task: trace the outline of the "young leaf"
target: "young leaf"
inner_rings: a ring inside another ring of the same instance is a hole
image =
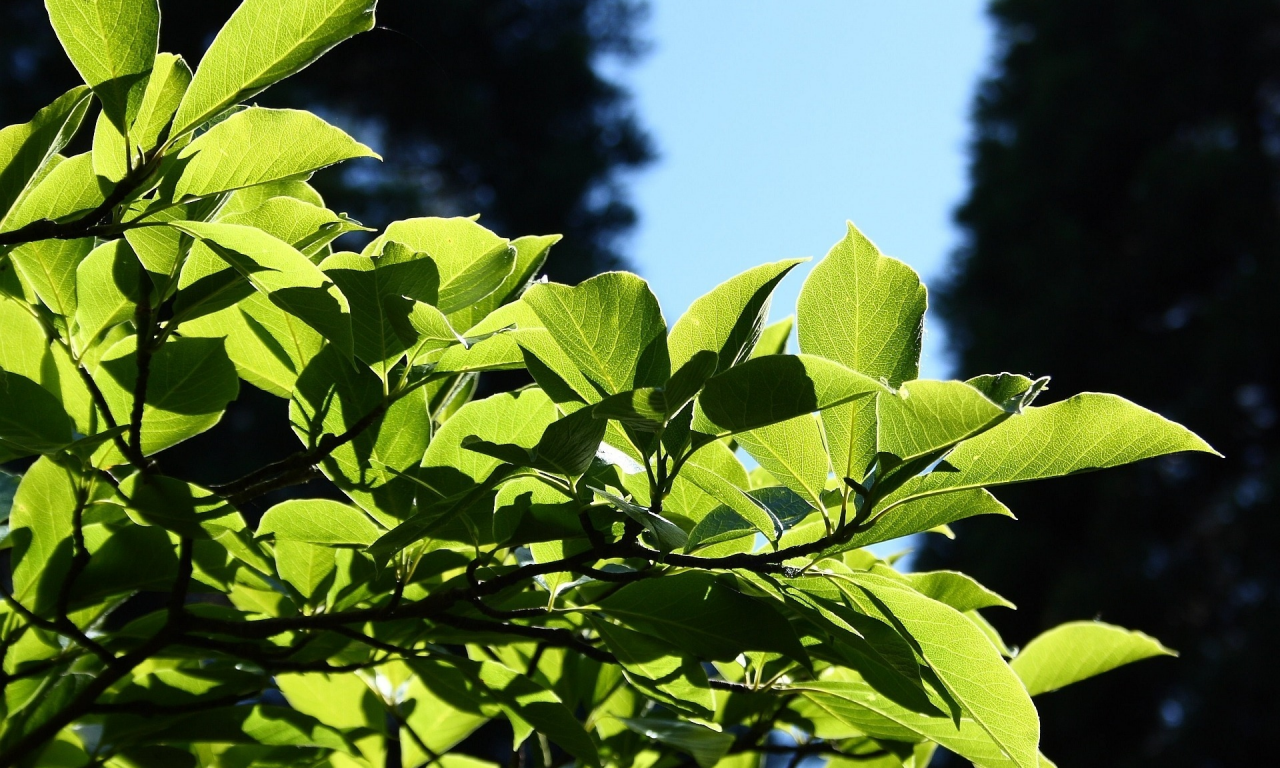
[[[742,518],[753,525],[771,541],[777,541],[783,530],[781,523],[770,508],[744,490],[736,486],[710,469],[702,466],[698,462],[699,456],[695,455],[685,465],[681,471],[681,475]]]
[[[75,67],[101,101],[104,113],[121,134],[126,133],[138,111],[158,49],[160,14],[158,0],[45,0],[54,30]]]
[[[176,229],[198,238],[280,308],[298,317],[324,336],[348,357],[354,353],[349,305],[342,293],[320,270],[293,247],[255,228],[231,224],[192,222],[172,222]]]
[[[1010,665],[1032,696],[1052,691],[1130,663],[1159,655],[1177,656],[1177,654],[1146,634],[1095,621],[1077,621],[1060,625],[1040,634],[1015,656]]]
[[[171,137],[180,136],[232,105],[256,95],[271,85],[303,69],[340,42],[373,27],[375,0],[244,0],[222,28],[204,55],[177,112]]]
[[[595,418],[589,408],[582,408],[549,424],[533,449],[535,466],[561,475],[578,476],[585,472],[596,455],[605,434],[606,422]]]
[[[951,695],[1019,768],[1036,768],[1039,722],[1036,710],[1020,681],[984,634],[961,613],[883,576],[854,572],[836,582],[847,592],[856,585],[882,604],[903,627],[919,648],[921,654]]]
[[[925,308],[927,303],[925,290],[916,273],[902,262],[882,255],[878,248],[849,222],[847,234],[814,268],[802,287],[797,305],[799,345],[803,353],[822,356],[875,379],[885,379],[892,388],[917,377]]]
[[[194,140],[178,156],[179,162],[186,161],[174,190],[176,200],[200,197],[306,174],[344,160],[360,157],[381,157],[342,131],[306,111],[251,107],[228,118]]]
[[[81,86],[72,89],[38,112],[30,122],[0,129],[0,230],[8,230],[8,219],[15,205],[33,180],[39,177],[50,160],[64,148],[78,129],[88,107],[90,90]]]
[[[515,300],[532,282],[534,277],[546,261],[551,247],[561,240],[560,235],[522,237],[509,242],[516,253],[514,266],[501,285],[487,296],[451,313],[450,321],[456,328],[469,330],[475,327],[499,307]]]
[[[295,499],[280,503],[267,510],[259,524],[257,531],[258,536],[271,534],[278,540],[290,540],[321,545],[348,545],[367,546],[377,539],[383,532],[365,512],[353,506],[326,499]]]
[[[525,294],[522,300],[533,309],[561,350],[608,395],[640,387],[659,386],[666,383],[670,373],[665,324],[657,301],[643,280],[631,274],[612,272],[591,278],[575,287],[553,284],[534,285]]]
[[[1186,428],[1115,395],[1085,393],[1049,406],[1028,408],[992,429],[960,444],[946,459],[955,471],[937,471],[909,480],[882,504],[883,509],[911,498],[955,490],[1020,482],[1112,467],[1160,455],[1183,451],[1217,452]]]
[[[789,259],[755,267],[722,283],[705,295],[694,301],[673,327],[668,340],[672,368],[679,368],[699,350],[710,350],[718,356],[717,371],[723,371],[749,357],[760,338],[769,310],[773,290],[790,270],[808,259]]]
[[[662,516],[645,507],[633,503],[599,488],[592,488],[595,494],[615,508],[642,525],[651,536],[660,551],[668,552],[687,547],[688,535],[681,528]]]
[[[829,360],[809,355],[774,355],[749,360],[709,379],[698,398],[701,413],[710,428],[718,435],[737,433],[766,426],[885,391],[884,385]],[[695,417],[694,429],[700,429],[699,420]]]

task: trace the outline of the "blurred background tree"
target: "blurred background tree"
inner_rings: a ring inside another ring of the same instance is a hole
[[[1020,609],[995,618],[1008,640],[1023,642],[1059,620],[1094,617],[1146,630],[1181,652],[1183,658],[1142,665],[1038,700],[1044,723],[1044,753],[1064,766],[1235,766],[1255,763],[1276,719],[1280,637],[1280,511],[1277,507],[1277,365],[1280,155],[1280,5],[1272,0],[996,0],[989,9],[998,33],[994,72],[978,89],[970,192],[957,217],[967,239],[937,300],[951,336],[961,376],[1003,369],[1054,375],[1055,392],[1117,391],[1192,427],[1226,455],[1226,460],[1178,459],[1065,480],[1046,488],[1013,487],[998,494],[1021,520],[977,519],[957,525],[958,541],[930,541],[917,566],[962,568],[1009,597]]]
[[[545,270],[557,281],[573,283],[605,270],[624,267],[620,242],[637,221],[622,184],[626,173],[646,165],[653,157],[649,140],[634,115],[629,94],[608,78],[605,69],[633,61],[645,50],[637,32],[647,10],[644,0],[381,0],[377,10],[377,28],[340,45],[304,72],[271,88],[256,100],[264,106],[306,108],[342,127],[381,153],[385,161],[359,160],[320,173],[312,180],[330,206],[378,229],[403,217],[481,214],[483,224],[504,236],[562,233]],[[55,38],[42,0],[5,0],[0,6],[0,125],[19,123],[80,80]],[[298,449],[297,441],[278,414],[286,403],[242,383],[242,395],[218,427],[166,455],[166,467],[199,483],[222,481]],[[162,0],[161,50],[182,54],[192,68],[240,0]],[[525,383],[521,378],[491,374],[483,384],[488,391]],[[91,130],[87,127],[68,153],[88,150]],[[305,487],[305,496],[324,493],[321,483]],[[210,455],[235,457],[224,465],[210,463]],[[220,449],[230,441],[238,445],[235,453]],[[359,247],[350,235],[340,242]]]

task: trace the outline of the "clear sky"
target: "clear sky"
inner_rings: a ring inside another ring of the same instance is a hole
[[[641,121],[651,132],[661,158],[631,185],[641,221],[628,249],[635,269],[650,280],[671,324],[695,298],[729,277],[756,264],[794,256],[821,257],[844,233],[844,221],[851,220],[887,253],[908,262],[927,279],[939,273],[958,239],[950,214],[965,192],[969,105],[991,48],[982,0],[653,0],[647,32],[653,51],[621,78],[634,92]],[[937,322],[927,323],[924,375],[938,378],[949,374]],[[774,319],[790,315],[809,264],[801,266],[784,281],[774,299]]]

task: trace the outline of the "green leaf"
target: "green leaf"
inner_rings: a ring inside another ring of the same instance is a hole
[[[291,540],[323,545],[350,545],[367,546],[377,539],[383,532],[366,513],[356,507],[327,499],[296,499],[283,502],[272,507],[263,515],[257,530],[257,536],[271,534],[278,540]]]
[[[91,154],[92,165],[95,175],[114,183],[123,179],[129,172],[130,148],[120,130],[113,124],[105,112],[100,112],[95,123]]]
[[[766,505],[710,468],[699,464],[700,454],[695,454],[693,458],[689,459],[681,470],[680,475],[754,526],[771,541],[776,541],[782,533],[783,529],[780,521]]]
[[[526,389],[511,393],[503,393],[466,404],[443,425],[427,449],[422,462],[421,480],[431,491],[432,499],[442,499],[466,490],[485,479],[501,464],[503,460],[467,449],[463,444],[466,438],[471,437],[492,443],[515,446],[528,452],[536,446],[549,426],[560,417],[555,405],[540,389]]]
[[[649,636],[593,617],[592,624],[608,648],[618,660],[628,681],[648,696],[677,711],[699,718],[711,718],[715,714],[716,702],[705,671],[696,660],[685,658],[676,646],[656,640]]]
[[[449,663],[457,668],[500,703],[515,725],[517,720],[523,721],[566,751],[588,764],[599,763],[595,742],[574,715],[557,696],[528,677],[495,662],[487,661],[476,662],[460,659],[449,659]]]
[[[809,413],[768,426],[738,434],[736,438],[741,446],[780,482],[798,494],[815,509],[822,506],[821,496],[825,488],[830,469],[828,455],[824,445],[818,419]]]
[[[42,614],[54,605],[72,555],[73,516],[80,493],[80,478],[73,471],[48,457],[40,457],[24,474],[14,497],[9,520],[11,543],[12,595],[34,612]]]
[[[591,278],[574,287],[548,283],[532,286],[522,298],[534,311],[561,350],[606,394],[614,394],[635,388],[663,385],[671,374],[666,341],[666,328],[658,302],[642,279],[627,273],[611,272]]]
[[[139,295],[140,262],[126,240],[120,239],[101,244],[87,255],[75,270],[77,304],[75,316],[78,325],[77,338],[82,348],[96,343],[108,329],[133,317]]]
[[[1217,452],[1186,428],[1115,395],[1085,393],[1047,407],[1030,407],[992,429],[960,444],[946,459],[954,471],[937,471],[909,480],[880,506],[886,509],[907,499],[962,489],[1006,484],[1114,467],[1142,459],[1182,451]]]
[[[83,434],[94,434],[105,427],[94,410],[89,392],[75,368],[67,349],[51,337],[52,330],[39,321],[31,307],[18,302],[0,299],[0,369],[35,381],[57,398],[66,412],[73,420],[76,429]],[[94,360],[97,356],[88,355],[88,361]]]
[[[75,67],[102,103],[104,112],[121,133],[127,131],[140,105],[158,48],[160,13],[158,0],[45,0],[54,30]]]
[[[34,179],[38,179],[51,159],[66,146],[78,129],[89,106],[89,89],[82,86],[71,89],[48,106],[38,111],[30,122],[0,129],[0,232],[9,230],[8,220],[15,206]]]
[[[360,157],[380,157],[370,149],[311,113],[298,110],[252,107],[231,116],[194,140],[178,154],[179,162],[186,161],[173,193],[178,200],[204,196],[306,174],[345,160]]]
[[[1146,634],[1095,621],[1078,621],[1059,625],[1039,635],[1016,655],[1009,664],[1032,696],[1052,691],[1133,662],[1160,655],[1177,656],[1177,654]]]
[[[705,426],[718,435],[732,434],[766,426],[885,391],[884,385],[829,360],[809,355],[774,355],[749,360],[709,379],[697,399],[702,419],[695,417],[694,428],[700,430]]]
[[[320,465],[323,472],[356,503],[388,527],[412,513],[416,485],[411,475],[421,460],[431,439],[431,422],[422,388],[399,399],[350,441],[336,448]],[[383,383],[367,368],[354,366],[332,346],[327,346],[310,361],[299,377],[290,404],[290,421],[300,440],[308,447],[316,446],[324,435],[342,435],[380,407],[384,397]]]
[[[51,453],[65,447],[72,439],[72,422],[65,412],[59,400],[35,382],[25,376],[0,370],[0,439],[12,444],[29,453]]]
[[[633,503],[599,488],[592,488],[595,494],[620,511],[643,526],[652,537],[659,551],[668,552],[686,547],[689,536],[679,527],[661,515],[654,513],[651,509]]]
[[[437,300],[440,273],[431,259],[393,242],[376,255],[368,256],[344,252],[328,257],[320,266],[322,271],[336,283],[351,304],[352,320],[356,356],[371,367],[385,381],[392,366],[418,341],[419,331],[411,320],[417,302],[430,308],[418,311],[421,323],[434,308],[429,306]],[[454,342],[457,334],[451,334]]]
[[[800,691],[805,698],[839,721],[874,738],[898,741],[915,741],[922,737],[935,742],[971,762],[979,768],[1015,768],[1021,764],[1011,760],[981,727],[971,717],[960,717],[958,724],[950,718],[931,716],[914,711],[896,703],[863,680],[846,672],[839,680],[796,683],[787,686],[787,690]]]
[[[221,202],[221,198],[215,198],[167,207],[148,213],[151,204],[145,200],[135,202],[130,208],[131,221],[139,224],[126,230],[124,236],[150,273],[158,295],[167,298],[176,290],[180,273],[194,242],[190,235],[170,227],[141,225],[190,220],[197,221],[204,220],[213,213]],[[217,268],[223,265],[206,248],[208,259],[217,263]]]
[[[790,336],[794,326],[794,317],[788,317],[767,326],[761,331],[760,337],[750,357],[758,357],[768,355],[786,354]]]
[[[790,270],[808,259],[789,259],[755,267],[726,281],[695,301],[673,327],[668,341],[673,369],[681,366],[700,350],[710,350],[718,355],[717,371],[722,372],[748,358],[756,347],[769,312],[771,296],[777,285]]]
[[[688,536],[687,552],[716,543],[738,539],[756,533],[760,528],[729,506],[722,505],[712,510],[696,524]],[[768,511],[768,515],[777,522],[779,528],[785,530],[809,516],[815,510],[804,499],[789,488],[778,486],[754,488],[745,494],[758,506]]]
[[[363,733],[384,734],[386,730],[387,709],[375,691],[356,674],[289,673],[274,676],[273,680],[292,708],[336,729],[349,732],[357,729]],[[386,760],[384,742],[381,738],[356,738],[352,735],[357,747],[365,758],[378,764]]]
[[[56,162],[50,162],[47,171],[12,209],[0,227],[0,231],[13,231],[38,220],[64,221],[96,208],[104,201],[110,183],[94,174],[91,153],[84,153]]]
[[[917,377],[927,293],[916,273],[902,262],[882,255],[878,248],[849,222],[847,234],[814,268],[802,287],[797,304],[799,345],[803,353],[822,356],[875,379],[884,379],[892,388]]]
[[[789,622],[767,602],[749,597],[729,587],[708,573],[691,571],[628,584],[599,602],[597,606],[608,615],[639,631],[655,635],[702,660],[730,661],[745,651],[772,651],[803,662],[808,659]]]
[[[509,243],[516,252],[515,263],[510,273],[499,287],[485,297],[451,313],[450,321],[455,327],[470,331],[499,307],[517,299],[530,284],[547,259],[550,249],[561,239],[560,235],[519,237]]]
[[[221,339],[171,338],[152,354],[142,421],[142,447],[145,454],[153,454],[207,430],[218,422],[227,404],[237,396],[239,387],[234,367],[227,357]],[[103,356],[94,376],[118,424],[129,424],[132,411],[137,370],[136,337],[130,336],[113,345]],[[105,450],[115,451],[112,446],[103,446]]]
[[[308,603],[315,602],[317,598],[324,596],[334,576],[336,567],[335,551],[331,548],[288,539],[276,540],[274,547],[276,566],[279,576],[295,588]]]
[[[986,374],[969,379],[965,383],[979,390],[991,400],[1013,413],[1020,413],[1023,407],[1030,405],[1035,398],[1048,387],[1049,377],[1045,376],[1034,380],[1018,374],[1002,373],[998,374]]]
[[[357,231],[371,231],[344,215],[337,214],[319,205],[287,195],[271,196],[248,210],[236,212],[221,210],[216,220],[221,223],[246,225],[258,228],[298,249],[314,263],[319,263],[328,253],[327,245],[342,234]],[[266,188],[278,186],[278,182],[262,186]]]
[[[291,397],[299,375],[309,361],[317,355],[325,343],[324,337],[300,319],[282,310],[261,294],[253,294],[225,309],[184,322],[181,326],[184,336],[225,339],[226,351],[241,378],[262,389],[283,398]]]
[[[171,223],[176,228],[201,240],[277,306],[307,323],[349,357],[354,353],[349,303],[339,289],[320,270],[293,247],[255,228],[231,224],[192,222]]]
[[[714,373],[718,358],[714,352],[701,350],[681,365],[664,386],[639,388],[609,396],[594,406],[594,412],[597,418],[613,419],[633,427],[652,431],[663,426],[691,401]]]
[[[1012,513],[990,493],[982,489],[968,489],[949,493],[915,498],[890,508],[867,530],[857,533],[850,541],[850,547],[862,547],[933,529],[939,526],[977,515],[992,514],[1013,517]]]
[[[351,754],[354,750],[340,732],[303,713],[284,707],[257,704],[227,707],[166,718],[157,718],[156,731],[148,736],[147,742],[182,744],[191,742],[321,747]]]
[[[174,478],[137,473],[121,481],[120,492],[128,502],[126,511],[135,523],[146,526],[154,525],[191,539],[212,539],[228,531],[241,530],[246,526],[238,511],[210,491]]]
[[[572,477],[582,475],[592,463],[604,437],[607,422],[595,418],[589,408],[582,408],[549,424],[539,439],[532,452],[536,467],[555,473]]]
[[[916,572],[905,574],[906,580],[915,590],[932,599],[950,606],[963,613],[989,607],[999,607],[1016,608],[1013,604],[998,594],[988,589],[966,574],[952,571],[934,571],[930,572]],[[878,565],[875,570],[879,574],[882,569],[892,570]]]
[[[76,269],[93,248],[93,241],[90,237],[70,240],[49,239],[22,244],[11,251],[10,256],[20,276],[50,310],[65,317],[75,317],[77,308],[77,292]]]
[[[1020,681],[981,630],[955,609],[931,599],[893,580],[873,574],[854,572],[836,581],[848,594],[855,584],[884,606],[917,645],[921,654],[951,695],[1019,768],[1036,768],[1036,752],[1039,740],[1039,721],[1035,708]]]
[[[427,254],[438,269],[438,300],[432,301],[446,315],[463,311],[465,318],[471,314],[468,308],[491,296],[503,286],[513,274],[518,252],[507,239],[499,237],[471,219],[426,217],[394,222],[364,249],[363,255],[368,256],[382,252],[387,242],[398,242],[414,252]]]
[[[1008,416],[1007,412],[972,386],[958,381],[913,380],[902,384],[895,393],[878,397],[878,451],[892,454],[904,462],[942,449],[994,426]]]
[[[700,768],[714,768],[726,754],[734,741],[734,734],[715,731],[703,725],[675,720],[662,719],[653,717],[641,718],[617,718],[631,730],[661,743],[674,747],[693,756]]]
[[[216,115],[227,107],[256,95],[271,85],[303,69],[340,42],[373,27],[375,0],[245,0],[222,28],[204,55],[177,112],[171,136],[179,136]]]
[[[192,72],[182,56],[169,53],[160,53],[155,57],[154,66],[129,133],[137,150],[145,153],[155,148],[169,126],[192,78]]]

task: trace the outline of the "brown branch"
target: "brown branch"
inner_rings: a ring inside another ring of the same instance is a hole
[[[385,400],[340,435],[324,434],[315,446],[263,467],[228,483],[211,486],[211,490],[217,492],[235,506],[272,490],[292,484],[315,471],[315,466],[335,450],[351,441],[385,414],[389,404]]]
[[[112,234],[118,228],[108,223],[114,208],[127,199],[145,183],[157,167],[160,158],[157,152],[128,173],[112,190],[97,207],[74,220],[61,222],[44,219],[32,222],[12,231],[0,233],[0,246],[16,245],[48,239],[71,239]]]

